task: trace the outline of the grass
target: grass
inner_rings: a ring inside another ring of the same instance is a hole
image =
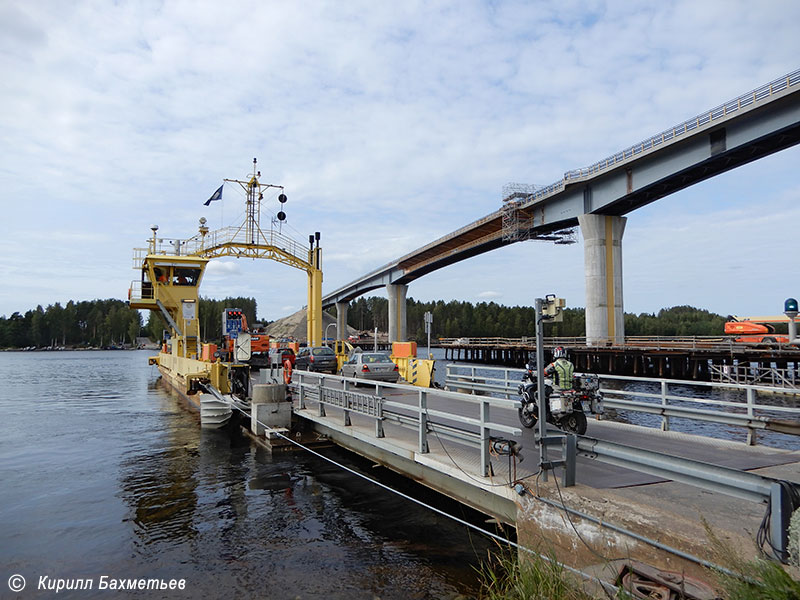
[[[593,596],[584,591],[574,576],[555,560],[552,554],[548,556],[551,560],[532,555],[524,560],[519,559],[516,551],[500,549],[494,554],[490,554],[489,559],[480,567],[481,583],[481,590],[479,598],[483,600],[523,600],[536,599],[559,600],[592,600]]]
[[[547,558],[531,555],[520,561],[516,550],[499,548],[479,568],[481,580],[480,600],[591,600],[599,597],[584,589],[580,580],[556,561],[552,553],[548,553]],[[721,598],[728,600],[800,600],[800,581],[793,578],[779,563],[765,558],[745,559],[735,548],[721,540],[706,526],[715,563],[729,570],[730,574],[719,571],[713,571]],[[617,598],[631,598],[628,594],[620,590]]]
[[[800,600],[800,581],[795,579],[777,562],[764,558],[746,559],[732,546],[719,539],[708,526],[704,524],[715,558],[715,562],[731,571],[731,575],[720,572],[715,572],[718,584],[727,600]]]

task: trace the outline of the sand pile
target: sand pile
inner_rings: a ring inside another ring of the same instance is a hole
[[[305,307],[299,311],[291,315],[277,320],[266,327],[266,331],[271,337],[284,338],[292,338],[297,341],[305,342],[307,335],[307,313]],[[327,326],[333,324],[328,330],[328,335],[332,338],[336,338],[336,318],[323,311],[323,321],[322,332],[324,337]],[[356,329],[348,326],[347,331],[348,336],[358,333]]]

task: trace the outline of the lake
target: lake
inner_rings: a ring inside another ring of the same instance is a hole
[[[92,579],[93,590],[61,591],[57,597],[88,597],[116,593],[97,589],[101,578],[184,579],[185,590],[137,592],[141,597],[196,598],[454,598],[478,593],[477,567],[494,544],[464,527],[302,451],[271,455],[240,436],[200,430],[198,415],[158,380],[158,370],[147,365],[147,351],[0,352],[0,376],[5,385],[0,400],[0,479],[0,560],[4,566],[0,597],[6,597],[8,577],[20,573],[28,584],[19,597],[52,597],[53,591],[36,591],[41,579]],[[464,518],[480,523],[484,518],[335,447],[322,452],[349,466]]]

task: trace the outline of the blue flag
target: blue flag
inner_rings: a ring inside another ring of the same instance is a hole
[[[223,186],[221,185],[211,196],[204,204],[205,206],[209,206],[211,202],[222,199],[222,194]]]

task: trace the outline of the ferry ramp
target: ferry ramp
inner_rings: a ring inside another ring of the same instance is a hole
[[[800,451],[775,449],[607,421],[590,420],[586,436],[578,436],[573,486],[569,470],[558,467],[545,478],[538,471],[539,452],[532,431],[519,426],[515,401],[393,384],[361,384],[336,376],[296,371],[293,385],[294,413],[317,433],[350,450],[516,528],[520,544],[555,552],[559,560],[576,568],[597,572],[616,564],[612,558],[633,557],[663,570],[679,570],[703,578],[710,559],[708,531],[745,552],[755,551],[755,539],[781,540],[776,522],[786,522],[791,511],[776,494],[781,485],[800,488]],[[559,461],[571,452],[565,435],[563,444],[549,447],[550,458]],[[645,459],[614,460],[613,453],[644,453]],[[520,457],[502,453],[508,441],[521,445]],[[772,523],[764,526],[766,508],[771,507]]]

